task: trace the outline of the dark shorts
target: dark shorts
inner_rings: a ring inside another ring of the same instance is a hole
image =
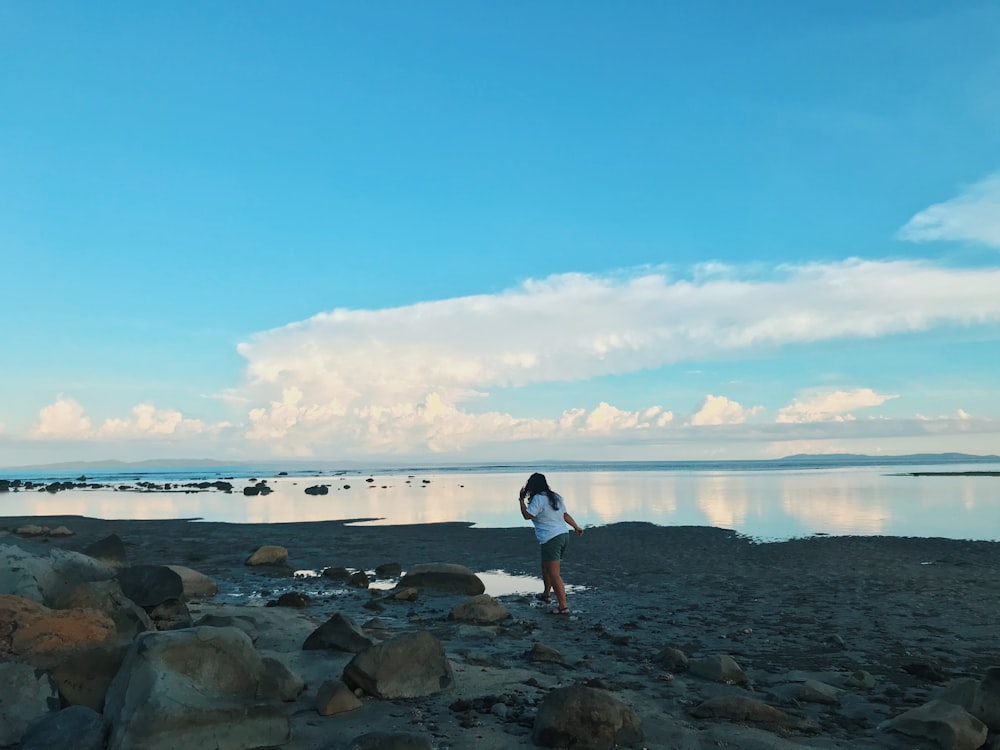
[[[568,544],[569,536],[568,532],[557,536],[540,545],[541,555],[542,562],[549,561],[560,561],[565,553]]]

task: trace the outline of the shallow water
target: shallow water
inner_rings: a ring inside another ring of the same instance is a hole
[[[627,521],[645,521],[663,525],[717,526],[767,541],[820,534],[843,535],[939,536],[965,539],[1000,540],[1000,476],[906,476],[908,471],[997,471],[1000,465],[968,465],[818,468],[793,470],[709,471],[688,470],[598,471],[577,470],[547,472],[550,485],[565,497],[572,515],[584,527]],[[266,480],[273,491],[267,496],[243,496],[242,489],[249,480],[233,480],[234,492],[141,492],[110,489],[74,489],[57,492],[20,491],[0,494],[0,515],[79,515],[110,519],[194,518],[235,523],[264,523],[361,519],[355,522],[387,525],[463,521],[486,527],[522,526],[516,495],[526,476],[520,473],[476,470],[342,476],[276,477]],[[328,495],[305,495],[305,487],[328,484]]]

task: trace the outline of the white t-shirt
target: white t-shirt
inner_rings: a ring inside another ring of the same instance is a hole
[[[535,494],[527,505],[527,512],[533,516],[534,531],[539,544],[543,544],[553,538],[567,531],[567,525],[563,517],[566,510],[565,502],[557,493],[553,493],[557,501],[558,509],[554,510],[551,506],[548,496],[544,494]]]

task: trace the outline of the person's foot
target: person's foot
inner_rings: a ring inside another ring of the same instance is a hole
[[[549,612],[549,614],[556,615],[569,615],[571,610],[567,607],[562,607],[560,608],[554,609]]]
[[[539,593],[535,595],[535,598],[541,601],[546,603],[550,602],[550,595],[547,593]]]

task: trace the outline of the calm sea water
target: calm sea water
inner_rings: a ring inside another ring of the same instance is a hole
[[[394,524],[465,521],[488,527],[523,526],[517,503],[518,490],[532,470],[545,471],[551,486],[566,498],[571,513],[582,526],[595,526],[624,521],[645,521],[662,525],[701,525],[728,528],[765,541],[821,534],[842,535],[938,536],[963,539],[1000,540],[1000,476],[907,476],[910,471],[1000,471],[1000,462],[970,464],[911,464],[807,467],[769,463],[689,464],[563,464],[550,467],[488,466],[374,471],[297,471],[282,477],[274,467],[221,467],[144,471],[124,470],[87,472],[88,481],[109,484],[111,488],[63,490],[57,493],[26,491],[0,493],[0,516],[37,515],[77,515],[113,519],[193,518],[238,523],[358,519],[363,523]],[[77,479],[78,472],[0,472],[0,478],[47,482]],[[185,491],[185,482],[226,478],[234,483],[234,493]],[[273,491],[267,496],[244,496],[241,489],[254,479],[265,479]],[[135,487],[137,482],[172,483],[172,491],[137,492],[115,489],[120,486]],[[328,485],[328,495],[306,495],[306,487]]]

